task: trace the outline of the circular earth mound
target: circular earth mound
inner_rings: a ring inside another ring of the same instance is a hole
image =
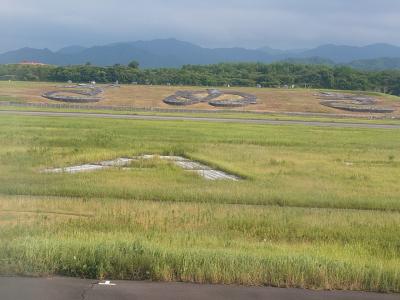
[[[258,103],[257,102],[257,97],[253,95],[245,93],[233,91],[222,91],[214,89],[209,89],[205,91],[178,91],[173,95],[169,96],[163,100],[166,104],[178,106],[186,106],[195,104],[200,103],[207,103],[212,106],[219,107],[240,107]],[[224,97],[224,100],[219,98]]]
[[[92,103],[99,102],[102,98],[97,96],[103,93],[103,89],[97,87],[91,86],[65,86],[63,90],[48,91],[41,96],[45,98],[51,100],[64,102],[75,103]]]
[[[329,107],[342,110],[354,112],[384,113],[391,113],[395,111],[395,108],[385,107],[379,106],[377,100],[371,97],[366,96],[362,95],[346,94],[323,92],[319,95],[321,100],[320,104]]]

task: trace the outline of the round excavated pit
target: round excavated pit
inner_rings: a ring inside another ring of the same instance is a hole
[[[325,92],[321,92],[319,96],[321,100],[320,104],[328,107],[346,111],[356,112],[377,113],[391,113],[395,111],[395,109],[390,107],[385,107],[378,105],[378,101],[374,98],[368,96],[362,95],[348,94],[344,94]]]
[[[103,93],[103,89],[93,86],[66,86],[62,88],[64,89],[45,92],[42,96],[47,99],[56,101],[72,103],[92,103],[99,102],[102,98],[97,96]]]
[[[219,107],[240,107],[258,103],[257,102],[257,97],[253,95],[245,93],[234,91],[222,91],[213,89],[209,89],[205,91],[178,91],[173,95],[169,96],[163,100],[166,104],[178,106],[186,106],[195,104],[200,103],[207,103],[212,106]]]

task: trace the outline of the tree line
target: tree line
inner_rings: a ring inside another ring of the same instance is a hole
[[[165,85],[229,86],[258,87],[276,87],[289,86],[364,91],[377,91],[400,96],[400,71],[393,70],[383,71],[363,71],[344,66],[309,65],[286,62],[269,64],[257,63],[224,63],[212,65],[188,65],[178,68],[139,69],[137,62],[132,62],[128,66],[118,65],[107,67],[99,67],[90,65],[68,66],[61,67],[51,66],[22,65],[18,64],[10,65],[0,65],[0,79],[7,80],[38,81],[63,82],[71,81],[79,83],[95,81],[99,83],[108,83],[112,82],[146,84],[151,85]]]

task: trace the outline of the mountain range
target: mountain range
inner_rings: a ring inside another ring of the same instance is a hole
[[[265,47],[257,49],[233,48],[217,48],[213,49],[201,47],[194,44],[174,39],[156,39],[158,40],[115,43],[101,46],[85,47],[77,45],[66,47],[56,51],[45,49],[23,48],[0,54],[0,64],[18,63],[24,61],[32,61],[55,65],[69,65],[84,64],[89,62],[93,65],[106,66],[117,64],[127,64],[133,60],[139,61],[141,68],[178,67],[188,64],[197,65],[212,64],[224,62],[257,62],[270,63],[280,61],[287,61],[299,63],[308,63],[334,65],[346,65],[361,69],[371,70],[392,69],[400,69],[400,47],[387,44],[375,44],[362,47],[348,46],[340,46],[331,44],[309,49],[282,50]]]

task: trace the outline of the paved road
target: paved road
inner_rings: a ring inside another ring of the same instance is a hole
[[[0,114],[7,115],[41,116],[58,117],[85,117],[98,118],[121,119],[146,120],[163,121],[196,121],[224,123],[235,123],[256,124],[279,125],[302,125],[326,127],[353,128],[363,128],[386,129],[400,129],[400,125],[378,124],[355,123],[345,122],[330,122],[308,121],[278,120],[248,119],[232,118],[228,119],[222,118],[186,117],[188,116],[162,116],[140,115],[114,114],[92,113],[64,112],[51,112],[29,111],[14,111],[0,110]]]
[[[188,299],[193,300],[214,299],[219,300],[260,299],[267,300],[334,300],[400,300],[400,295],[353,292],[319,292],[295,289],[264,288],[262,287],[256,288],[232,286],[212,285],[203,285],[176,283],[159,283],[143,282],[111,281],[116,286],[109,286],[99,285],[97,281],[55,277],[56,278],[38,278],[0,277],[0,300],[7,300],[115,300],[180,300],[184,300]]]

